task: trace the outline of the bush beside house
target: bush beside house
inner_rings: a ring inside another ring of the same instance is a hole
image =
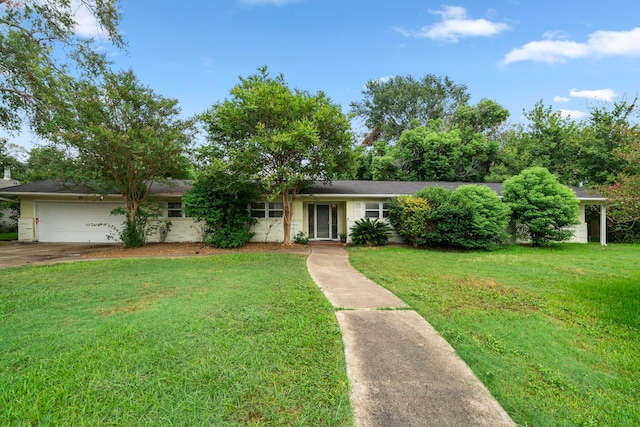
[[[531,168],[504,183],[503,202],[496,192],[485,186],[475,185],[462,185],[453,190],[437,187],[427,187],[413,196],[393,197],[389,203],[389,221],[400,236],[413,245],[456,247],[466,249],[492,249],[508,240],[507,227],[511,221],[517,224],[517,237],[528,240],[534,245],[555,241],[563,241],[573,237],[573,231],[570,227],[578,223],[579,201],[572,190],[558,183],[556,178],[544,168]]]

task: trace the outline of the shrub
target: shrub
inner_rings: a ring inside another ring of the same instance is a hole
[[[387,244],[391,231],[391,227],[386,222],[376,219],[372,220],[369,218],[364,218],[356,221],[354,226],[351,231],[351,236],[353,243],[357,245],[380,246]]]
[[[579,209],[579,202],[574,192],[557,181],[556,177],[543,167],[533,167],[523,171],[518,175],[505,181],[503,189],[503,201],[509,205],[513,213],[512,217],[518,224],[517,230],[519,238],[528,238],[534,246],[550,242],[568,240],[573,234],[573,230],[566,228],[578,223]]]
[[[398,233],[401,236],[415,247],[424,242],[427,233],[432,226],[430,219],[432,208],[431,204],[424,198],[413,196],[399,196],[391,199],[388,204],[389,212],[389,221]]]
[[[122,207],[116,208],[111,211],[111,215],[124,215],[125,219],[122,230],[113,229],[113,232],[107,236],[107,239],[118,239],[123,242],[123,246],[129,248],[141,247],[145,245],[149,236],[153,234],[160,226],[166,223],[157,220],[159,215],[159,211],[158,206],[152,203],[147,203],[139,208],[135,220],[128,215]],[[109,224],[90,224],[96,226]]]
[[[509,236],[506,229],[510,221],[510,208],[500,200],[497,194],[487,186],[469,185],[464,185],[457,188],[452,194],[450,206],[454,208],[457,218],[453,219],[458,226],[456,231],[451,236],[452,243],[466,249],[491,249],[507,240]]]
[[[300,244],[305,245],[309,243],[309,238],[303,231],[299,231],[294,237],[294,243],[296,244]]]
[[[428,220],[429,221],[423,241],[423,244],[429,246],[437,246],[442,245],[447,246],[451,245],[450,233],[455,229],[456,223],[449,220],[456,215],[455,208],[451,206],[451,198],[453,191],[445,189],[441,187],[426,187],[415,195],[425,199],[431,206],[432,210]]]
[[[458,247],[466,249],[492,249],[498,244],[503,243],[508,237],[506,230],[510,219],[508,206],[501,202],[496,193],[486,186],[464,185],[453,191],[438,187],[429,187],[419,192],[418,196],[423,198],[431,205],[431,212],[428,216],[423,240],[425,244]]]
[[[255,235],[250,230],[252,225],[256,222],[247,208],[249,204],[257,195],[257,188],[250,182],[233,177],[221,171],[213,171],[198,177],[191,190],[184,195],[185,213],[198,221],[205,222],[203,241],[217,248],[235,248],[245,244]]]

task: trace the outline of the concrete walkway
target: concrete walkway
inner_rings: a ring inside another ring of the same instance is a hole
[[[311,276],[337,310],[336,315],[343,335],[352,406],[357,426],[375,427],[398,426],[514,426],[513,421],[446,341],[421,317],[414,311],[406,309],[406,304],[390,292],[363,276],[350,265],[347,252],[341,247],[314,246],[307,260],[307,266]]]

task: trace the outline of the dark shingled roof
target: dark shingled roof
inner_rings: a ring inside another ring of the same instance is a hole
[[[397,195],[407,195],[414,194],[426,187],[438,186],[452,190],[462,185],[486,185],[501,196],[502,190],[502,183],[437,182],[382,181],[336,180],[329,184],[317,183],[310,188],[303,190],[299,194],[323,196],[370,196],[389,197]],[[0,189],[0,194],[15,195],[44,194],[75,194],[79,195],[94,194],[120,194],[114,189],[108,192],[103,192],[91,190],[84,186],[76,184],[65,183],[55,180],[44,180]],[[151,190],[152,195],[180,196],[192,188],[191,180],[171,180],[166,182],[153,184]],[[582,187],[569,187],[574,191],[579,199],[586,200],[606,200],[600,194]]]
[[[0,189],[0,193],[5,194],[23,195],[36,194],[72,194],[77,195],[100,194],[121,194],[115,188],[102,191],[89,188],[84,185],[54,180],[46,180],[28,183],[11,187]],[[185,180],[170,180],[170,181],[159,183],[153,183],[151,187],[151,194],[158,195],[169,195],[180,196],[192,188],[191,181]]]
[[[354,195],[388,196],[399,195],[408,195],[413,194],[427,187],[431,187],[438,186],[447,189],[453,190],[462,185],[484,185],[489,187],[499,195],[502,193],[502,183],[480,183],[458,182],[433,182],[423,181],[419,182],[411,181],[357,181],[341,180],[339,181],[334,181],[330,184],[317,183],[312,187],[301,192],[302,194],[317,195],[339,195],[343,196]],[[600,194],[582,187],[569,187],[574,191],[579,199],[586,199],[605,200]]]

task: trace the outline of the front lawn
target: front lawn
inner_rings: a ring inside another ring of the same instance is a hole
[[[339,426],[352,424],[341,334],[331,307],[308,275],[304,257],[295,255],[242,253],[202,258],[172,259],[127,259],[0,270],[0,425],[120,426],[199,425]]]
[[[392,291],[428,320],[453,346],[518,424],[532,426],[640,426],[640,245],[578,245],[564,244],[545,248],[511,246],[492,252],[465,252],[418,250],[403,247],[371,248],[350,248],[351,263],[369,277]]]
[[[18,232],[0,232],[0,241],[13,241],[18,239]]]

